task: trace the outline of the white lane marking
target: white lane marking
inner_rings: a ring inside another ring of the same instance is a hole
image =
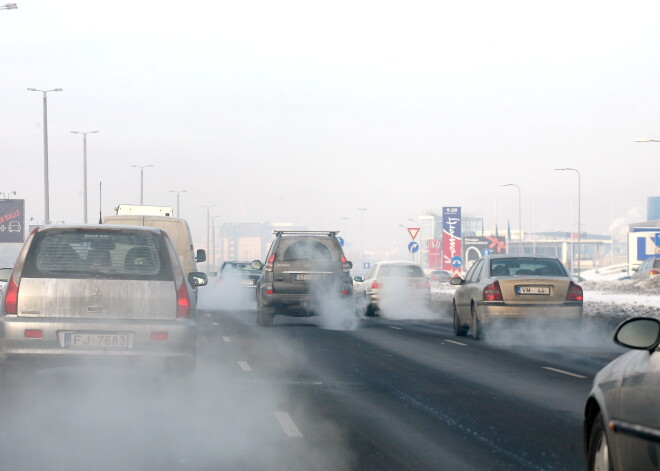
[[[290,438],[301,438],[304,437],[290,416],[287,412],[276,411],[274,414],[281,427],[286,435]]]
[[[452,340],[448,339],[442,339],[445,341],[454,344],[462,346],[468,346],[468,344]]]
[[[243,361],[238,361],[239,366],[240,366],[243,371],[248,372],[252,371],[251,367],[249,366],[247,362]]]
[[[585,379],[588,377],[586,376],[585,376],[573,373],[563,370],[550,367],[542,367],[542,368],[547,370],[577,378]]]
[[[217,326],[219,326],[219,323],[215,322],[212,322],[212,325]]]
[[[230,337],[224,336],[222,337],[223,341],[228,343],[232,341],[231,340]]]
[[[209,317],[210,319],[211,315],[210,313],[206,313],[205,315],[208,319]]]
[[[388,325],[387,327],[394,329],[401,330],[402,330],[402,328]]]

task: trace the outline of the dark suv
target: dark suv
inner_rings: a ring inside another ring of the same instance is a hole
[[[318,315],[326,306],[330,312],[335,308],[339,309],[352,302],[352,280],[350,276],[351,263],[345,257],[335,231],[275,231],[276,237],[268,252],[265,265],[259,260],[252,261],[252,268],[264,270],[256,284],[257,310],[257,321],[259,325],[266,326],[272,325],[274,316],[279,315],[302,317]]]

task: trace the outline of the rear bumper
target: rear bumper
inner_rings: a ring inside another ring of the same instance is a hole
[[[535,304],[531,303],[521,304],[509,304],[501,302],[476,302],[476,308],[478,317],[481,322],[486,323],[492,320],[505,319],[579,319],[582,317],[583,309],[582,303],[542,304]]]
[[[193,319],[178,319],[174,321],[134,320],[125,320],[117,321],[93,319],[35,318],[23,318],[13,315],[7,315],[0,319],[0,354],[2,358],[23,357],[149,357],[168,359],[196,356],[196,325]],[[125,347],[75,347],[67,345],[67,334],[127,335],[128,343]],[[41,330],[41,338],[27,338],[25,334],[26,329]],[[151,338],[153,333],[157,333],[160,340]],[[165,333],[167,338],[162,339]]]
[[[285,311],[285,315],[305,317],[315,313],[328,303],[333,307],[333,303],[346,303],[346,307],[352,306],[353,301],[353,297],[352,293],[348,295],[335,294],[324,296],[318,296],[307,294],[283,294],[275,293],[271,295],[260,294],[260,302],[263,307],[272,308],[276,309],[281,308]]]

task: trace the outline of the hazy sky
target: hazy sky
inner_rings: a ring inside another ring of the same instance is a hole
[[[25,90],[63,88],[64,92],[48,94],[51,221],[82,222],[82,137],[69,131],[101,131],[88,137],[89,219],[96,220],[99,211],[98,182],[103,181],[103,213],[107,216],[118,203],[139,203],[140,171],[130,165],[154,165],[144,170],[144,203],[176,206],[175,190],[184,189],[180,208],[199,242],[206,236],[206,205],[215,204],[216,223],[232,220],[290,221],[316,229],[340,229],[349,242],[360,238],[360,208],[364,208],[366,246],[404,248],[409,236],[401,226],[425,210],[458,204],[465,214],[485,217],[486,229],[494,228],[496,200],[499,227],[518,227],[518,194],[514,187],[498,187],[498,183],[516,183],[521,187],[524,231],[569,230],[571,201],[577,218],[577,174],[552,170],[558,166],[575,167],[582,173],[582,222],[589,233],[608,233],[613,218],[632,223],[646,219],[646,197],[659,195],[660,143],[634,144],[635,137],[660,138],[660,4],[656,1],[457,2],[315,1],[139,1],[133,2],[17,0],[18,10],[0,10],[0,192],[16,191],[26,202],[27,216],[44,219],[42,115],[41,94]]]

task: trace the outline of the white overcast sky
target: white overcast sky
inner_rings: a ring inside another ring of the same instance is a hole
[[[660,143],[634,144],[635,137],[660,138],[660,3],[656,1],[514,1],[430,2],[344,1],[162,1],[17,0],[18,10],[0,10],[0,192],[16,191],[26,202],[27,216],[43,221],[42,95],[25,89],[64,88],[64,92],[48,94],[51,221],[82,222],[82,137],[69,131],[101,131],[88,137],[89,218],[93,221],[99,213],[98,182],[103,181],[103,214],[110,214],[117,203],[139,203],[139,170],[129,166],[154,164],[145,170],[144,203],[176,206],[175,190],[184,189],[180,207],[198,241],[206,237],[206,204],[218,223],[231,220],[289,221],[316,229],[341,229],[349,242],[360,238],[360,208],[368,208],[364,215],[366,245],[378,247],[407,244],[408,234],[399,226],[428,209],[459,205],[465,214],[484,217],[487,230],[494,228],[496,200],[499,227],[518,227],[518,196],[515,187],[498,187],[498,183],[517,183],[522,189],[523,230],[570,230],[571,203],[577,216],[577,174],[552,170],[558,166],[575,167],[582,173],[582,221],[587,232],[607,234],[614,219],[635,222],[646,219],[646,197],[659,195]]]

